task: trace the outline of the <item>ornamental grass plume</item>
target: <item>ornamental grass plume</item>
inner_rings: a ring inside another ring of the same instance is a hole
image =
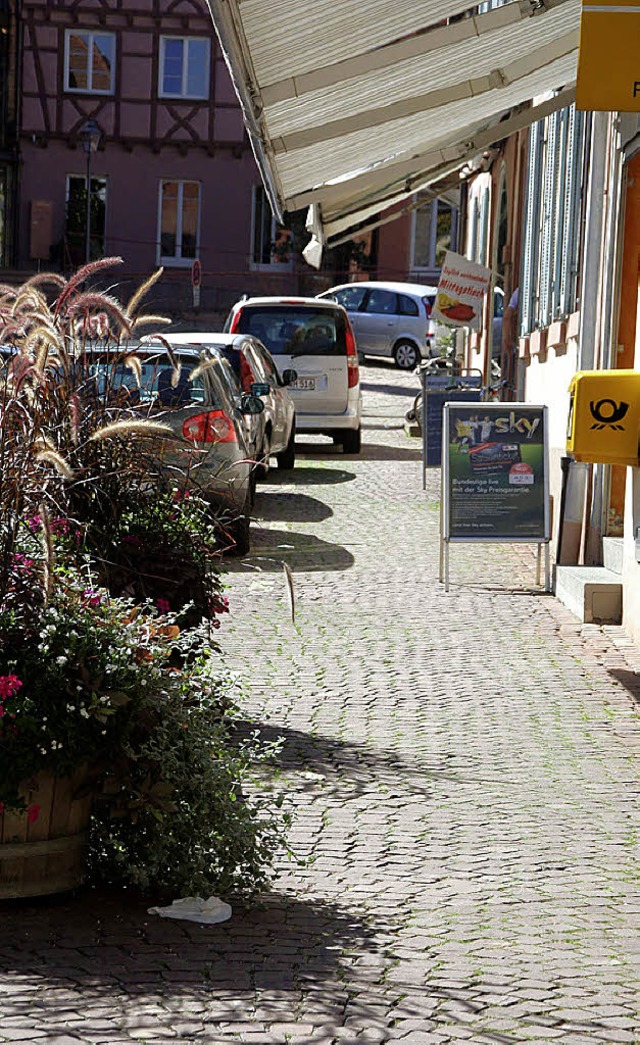
[[[270,754],[253,741],[243,746],[231,739],[232,687],[222,671],[213,632],[227,608],[218,572],[211,568],[217,545],[207,503],[193,491],[186,497],[188,476],[175,465],[168,475],[158,457],[158,441],[175,435],[155,417],[154,395],[145,396],[146,371],[129,340],[139,305],[161,273],[147,280],[125,308],[113,297],[88,284],[122,259],[109,258],[83,267],[69,279],[44,272],[19,289],[0,287],[0,465],[0,817],[12,809],[33,820],[41,814],[24,785],[42,772],[68,777],[82,769],[97,798],[89,852],[94,876],[109,883],[180,892],[250,890],[265,886],[274,852],[283,847],[283,821],[270,792],[263,798],[253,783],[254,765]],[[161,334],[150,336],[169,357],[175,374],[180,364]]]

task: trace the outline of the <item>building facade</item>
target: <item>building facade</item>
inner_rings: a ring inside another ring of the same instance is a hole
[[[22,107],[20,133],[21,172],[17,264],[21,269],[51,267],[69,271],[90,256],[123,256],[122,282],[137,283],[162,264],[166,274],[157,287],[158,304],[176,316],[193,311],[190,271],[196,257],[202,266],[201,311],[222,314],[241,293],[266,287],[292,292],[297,281],[286,239],[275,228],[243,126],[240,109],[203,0],[109,0],[25,0],[22,6]],[[87,125],[98,139],[96,152],[89,151]]]
[[[18,173],[19,66],[20,46],[19,21],[17,11],[17,0],[0,0],[0,270],[13,265],[16,236],[16,209]]]
[[[516,324],[502,346],[516,358],[515,390],[520,400],[548,405],[550,429],[550,482],[554,505],[554,551],[559,565],[557,594],[581,616],[582,581],[608,592],[620,587],[620,620],[640,642],[640,467],[578,462],[567,455],[566,442],[570,403],[569,386],[576,371],[640,370],[640,335],[638,295],[640,268],[640,120],[633,114],[579,112],[572,106],[558,110],[499,146],[500,161],[506,164],[506,179],[513,187],[511,207],[520,231],[520,245],[510,244],[507,254],[514,262],[510,279],[505,272],[505,290],[518,289]],[[485,211],[467,205],[465,235],[467,253],[473,257],[473,243],[486,238],[485,262],[496,263],[501,219],[494,158],[489,172],[473,172],[466,191],[470,201],[487,192]],[[470,338],[467,359],[477,358],[486,366],[486,341]],[[585,620],[592,613],[585,595]]]

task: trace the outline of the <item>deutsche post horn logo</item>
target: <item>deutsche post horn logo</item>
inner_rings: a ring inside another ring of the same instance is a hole
[[[615,401],[609,398],[604,398],[594,402],[590,401],[590,410],[595,422],[591,427],[592,430],[601,430],[608,427],[615,430],[623,430],[624,426],[619,423],[625,416],[629,408],[629,404],[625,402],[616,403]]]

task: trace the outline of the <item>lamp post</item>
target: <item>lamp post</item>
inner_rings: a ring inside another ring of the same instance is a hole
[[[85,264],[90,262],[91,208],[91,157],[97,150],[102,137],[102,132],[96,121],[90,116],[80,130],[79,135],[86,157],[86,206],[85,229]]]

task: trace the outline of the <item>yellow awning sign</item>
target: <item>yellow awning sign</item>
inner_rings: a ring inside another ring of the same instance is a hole
[[[582,10],[576,93],[576,109],[590,111],[607,111],[640,112],[640,3],[636,0],[585,0]]]

